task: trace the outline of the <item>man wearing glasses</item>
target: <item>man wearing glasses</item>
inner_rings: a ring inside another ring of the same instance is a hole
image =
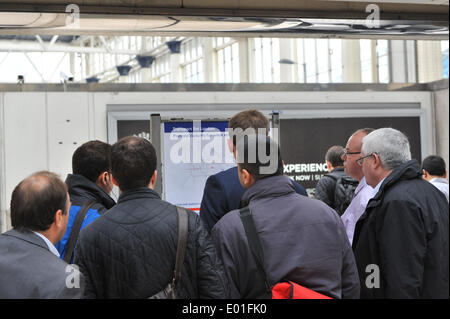
[[[368,202],[373,196],[373,188],[367,184],[360,165],[356,162],[360,157],[363,138],[375,129],[369,128],[364,128],[358,130],[351,135],[346,145],[342,159],[344,162],[345,173],[359,182],[358,186],[355,190],[354,196],[350,204],[341,217],[346,229],[347,235],[349,239],[350,243],[352,243],[356,223],[365,210]]]
[[[361,298],[449,298],[449,206],[446,200],[433,185],[422,179],[422,171],[417,160],[412,160],[408,139],[403,133],[391,128],[383,128],[374,131],[363,138],[361,154],[357,162],[361,166],[367,183],[374,188],[374,197],[369,201],[365,212],[357,222],[353,242],[353,248],[360,278],[361,288]]]

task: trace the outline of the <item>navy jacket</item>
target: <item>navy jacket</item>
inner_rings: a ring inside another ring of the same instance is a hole
[[[237,166],[208,177],[205,187],[200,209],[200,216],[204,225],[209,233],[220,218],[230,211],[238,208],[241,199],[245,191],[245,190],[240,183],[238,176]],[[307,192],[302,186],[295,182],[291,182],[296,192],[301,195],[307,196]]]
[[[72,205],[70,210],[68,223],[66,231],[62,239],[55,246],[60,254],[61,258],[64,259],[67,243],[75,220],[83,204],[88,201],[94,201],[95,203],[87,212],[84,220],[81,226],[81,230],[96,219],[102,214],[115,205],[115,201],[99,187],[97,185],[81,175],[69,174],[65,182],[68,187],[69,194]],[[73,261],[73,255],[71,259]]]
[[[271,286],[283,279],[287,279],[333,298],[359,298],[360,285],[354,257],[343,223],[337,214],[323,202],[296,194],[290,179],[285,176],[273,176],[258,181],[245,192],[240,207],[249,206],[260,239],[264,257],[264,267]],[[221,257],[229,280],[233,298],[265,298],[264,280],[257,267],[249,246],[238,209],[226,214],[212,229],[211,235]]]

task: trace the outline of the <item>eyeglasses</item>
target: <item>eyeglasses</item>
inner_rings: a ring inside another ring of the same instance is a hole
[[[362,166],[363,160],[366,158],[373,156],[376,153],[371,153],[371,154],[364,156],[361,157],[356,160],[357,164],[360,166]]]
[[[351,155],[359,154],[362,152],[350,152],[346,149],[344,149],[344,154],[342,155],[346,156]]]

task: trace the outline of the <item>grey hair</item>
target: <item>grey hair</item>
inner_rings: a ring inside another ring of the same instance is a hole
[[[411,160],[410,146],[407,137],[400,131],[390,128],[380,128],[365,136],[362,140],[362,152],[366,155],[376,153],[379,157],[382,165],[386,170],[391,170],[408,161]]]

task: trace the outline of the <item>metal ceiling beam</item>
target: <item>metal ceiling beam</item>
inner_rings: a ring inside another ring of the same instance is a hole
[[[26,41],[22,41],[0,40],[0,51],[9,52],[58,52],[91,53],[110,53],[114,54],[135,55],[142,53],[138,50],[115,49],[109,52],[104,46],[98,47],[88,47],[76,45],[65,44],[55,43],[52,45],[46,45],[42,46],[42,44],[38,42]]]

